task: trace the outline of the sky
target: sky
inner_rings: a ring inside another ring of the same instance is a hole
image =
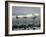
[[[40,13],[40,8],[38,7],[25,7],[13,6],[12,9],[12,16],[21,15],[23,15],[35,13]],[[13,25],[16,25],[16,21],[15,23],[16,20],[13,16]],[[37,24],[38,26],[39,22],[38,19],[39,21],[39,17],[37,17],[35,21],[37,22],[36,26]],[[30,23],[28,22],[32,23],[33,22],[29,22],[33,19],[27,19],[28,21],[26,22]],[[23,22],[24,19],[18,19],[23,23],[26,21]],[[37,20],[38,21],[36,21],[36,20]]]
[[[25,7],[13,6],[12,9],[12,16],[20,15],[24,15],[34,13],[40,13],[40,7]]]

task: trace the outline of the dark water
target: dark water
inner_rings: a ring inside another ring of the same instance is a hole
[[[33,20],[33,18],[28,17],[30,18],[21,18],[17,19],[14,17],[13,16],[12,22],[12,26],[13,24],[12,30],[36,30],[40,29],[40,17],[39,16],[37,17]],[[34,23],[33,24],[33,22],[34,22]]]

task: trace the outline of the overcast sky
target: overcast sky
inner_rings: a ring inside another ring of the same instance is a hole
[[[13,6],[12,9],[12,15],[14,16],[18,15],[22,15],[34,13],[40,13],[40,8],[38,7],[23,7]]]

